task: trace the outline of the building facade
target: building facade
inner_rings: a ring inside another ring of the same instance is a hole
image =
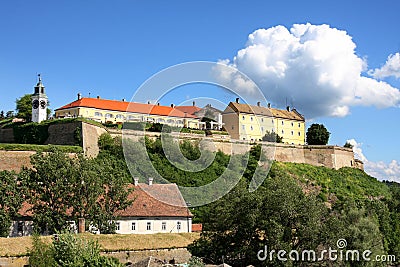
[[[202,108],[196,106],[194,100],[192,106],[177,106],[176,108],[182,111],[183,112],[193,115],[197,117],[201,120],[199,129],[220,130],[222,130],[223,126],[222,117],[222,111],[219,110],[211,106],[211,104],[208,104]]]
[[[295,109],[290,109],[289,107],[285,110],[276,109],[269,106],[265,107],[261,106],[259,101],[256,105],[243,104],[239,103],[239,99],[236,99],[236,102],[230,102],[224,112],[222,118],[226,131],[228,131],[232,139],[236,139],[253,142],[262,140],[267,131],[277,133],[282,139],[283,143],[301,145],[305,145],[305,118]]]
[[[116,222],[116,233],[123,234],[142,234],[165,233],[179,233],[192,232],[192,214],[188,208],[176,184],[153,184],[150,177],[148,183],[138,183],[138,179],[135,177],[135,188],[128,198],[134,200],[133,204],[125,210],[116,213],[117,218]]]
[[[55,118],[61,118],[82,117],[94,120],[103,123],[143,122],[157,123],[166,124],[170,126],[194,128],[198,129],[200,125],[197,117],[191,114],[185,113],[176,108],[172,105],[168,106],[132,102],[102,99],[100,97],[92,98],[82,98],[78,93],[78,99],[55,110]]]

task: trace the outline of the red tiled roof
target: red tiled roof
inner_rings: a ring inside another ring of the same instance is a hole
[[[102,99],[96,98],[81,98],[59,108],[55,110],[57,111],[72,108],[81,107],[85,107],[116,111],[128,112],[145,114],[177,117],[198,118],[190,113],[185,114],[185,113],[178,109],[167,106],[156,105],[152,104],[146,104],[134,102],[130,102],[113,100]]]
[[[144,184],[139,184],[129,196],[129,199],[134,200],[131,206],[124,210],[115,213],[116,216],[125,217],[191,217],[193,216],[187,207],[183,198],[176,184],[154,184],[150,185]]]
[[[193,106],[176,106],[176,110],[177,109],[185,113],[189,114],[194,115],[194,113],[200,111],[201,109],[201,108],[191,105]]]

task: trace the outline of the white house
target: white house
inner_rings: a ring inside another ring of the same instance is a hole
[[[131,206],[121,211],[114,213],[117,217],[116,224],[116,233],[123,234],[141,234],[164,233],[177,233],[192,232],[192,215],[185,202],[176,184],[152,184],[152,178],[148,178],[148,183],[138,183],[138,179],[135,177],[135,184],[131,185],[134,189],[127,198],[134,200]],[[10,228],[10,237],[23,236],[31,235],[33,233],[32,206],[24,201],[22,208],[18,211],[19,215],[14,219]],[[77,227],[74,221],[67,221],[66,224],[76,232]]]
[[[177,233],[192,232],[192,215],[185,202],[176,184],[152,184],[152,177],[147,184],[143,183],[138,184],[138,179],[135,178],[134,190],[129,196],[130,199],[134,200],[133,204],[126,209],[118,212],[115,215],[119,218],[115,221],[116,225],[116,233],[123,234],[141,234],[164,233]]]

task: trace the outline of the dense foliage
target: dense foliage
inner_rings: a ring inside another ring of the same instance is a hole
[[[31,121],[32,115],[32,95],[30,94],[25,94],[25,95],[17,99],[16,100],[16,107],[17,115],[15,115],[19,118],[22,118],[26,120],[27,121]]]
[[[274,132],[266,131],[266,134],[262,137],[262,141],[272,142],[279,143],[283,143],[283,138],[276,133]]]
[[[306,141],[308,145],[325,145],[329,142],[330,133],[323,124],[319,124],[313,123],[308,129],[306,135]]]
[[[18,215],[18,211],[21,207],[23,202],[23,197],[25,192],[24,187],[20,180],[26,174],[23,172],[18,175],[14,172],[10,171],[0,171],[0,236],[4,237],[8,235],[11,224],[12,219]]]
[[[80,154],[72,157],[54,148],[45,154],[39,153],[32,156],[31,161],[33,169],[24,171],[29,172],[24,182],[27,186],[29,193],[27,197],[28,202],[32,205],[33,217],[36,229],[40,232],[50,233],[54,233],[63,229],[66,225],[66,221],[79,218],[84,218],[96,226],[103,233],[111,233],[115,230],[109,222],[113,220],[115,211],[124,209],[132,203],[126,198],[130,191],[126,186],[126,173],[115,167],[115,163],[113,159],[104,157],[93,159],[89,159]]]
[[[90,240],[86,241],[74,235],[68,234],[60,234],[51,244],[47,244],[41,240],[39,236],[33,236],[33,246],[29,253],[30,254],[29,263],[31,267],[97,267],[121,267],[123,266],[117,259],[100,255],[100,247],[97,242]]]
[[[209,205],[202,213],[203,229],[200,239],[189,247],[194,256],[202,257],[206,262],[217,263],[224,261],[235,266],[241,266],[249,264],[256,266],[297,266],[302,264],[291,261],[285,262],[279,261],[276,257],[272,260],[263,261],[257,260],[257,252],[267,247],[271,250],[299,251],[310,250],[321,251],[321,249],[331,247],[335,249],[337,240],[344,239],[348,242],[346,249],[369,250],[373,252],[371,259],[376,255],[395,255],[398,261],[400,254],[400,230],[399,211],[400,187],[396,186],[389,187],[359,170],[348,168],[337,170],[303,164],[285,163],[275,163],[261,187],[251,194],[248,190],[250,176],[246,176],[232,191],[221,199]],[[343,266],[387,266],[387,263],[367,262],[343,262]],[[332,263],[324,259],[315,266],[328,265]]]

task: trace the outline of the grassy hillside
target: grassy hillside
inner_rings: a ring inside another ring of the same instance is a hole
[[[384,198],[389,199],[391,198],[391,193],[389,187],[375,178],[358,169],[350,168],[343,168],[336,170],[324,167],[317,167],[306,164],[286,163],[276,162],[272,170],[274,172],[278,171],[290,176],[301,182],[302,187],[306,190],[312,190],[317,192],[322,200],[344,200],[350,198],[356,200],[367,199],[380,199]]]

